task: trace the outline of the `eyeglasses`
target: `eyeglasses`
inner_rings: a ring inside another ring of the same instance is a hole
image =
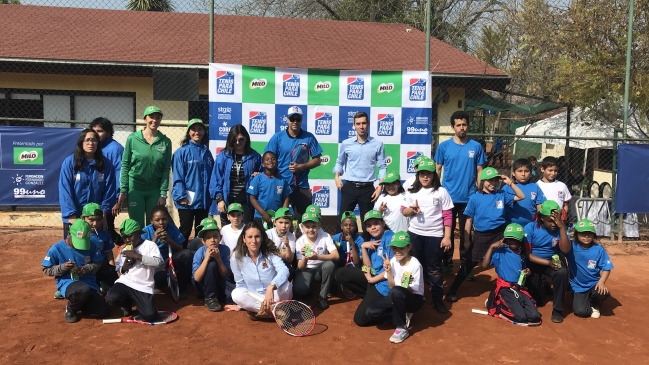
[[[300,117],[293,117],[289,118],[289,121],[293,123],[300,123],[302,122],[302,118]]]
[[[98,143],[98,140],[93,138],[87,138],[89,139],[84,139],[83,142],[86,143]]]
[[[236,143],[245,143],[246,139],[245,137],[243,138],[233,139],[233,142]]]

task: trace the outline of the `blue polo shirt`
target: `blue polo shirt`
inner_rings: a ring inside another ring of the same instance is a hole
[[[102,260],[106,258],[106,252],[111,251],[115,246],[109,233],[108,230],[103,230],[101,231],[91,231],[90,237],[91,241],[95,244],[102,258]]]
[[[168,225],[166,231],[168,236],[177,243],[182,245],[185,241],[185,239],[173,221],[169,220]],[[153,241],[154,234],[156,229],[154,228],[152,224],[150,224],[143,228],[143,234],[141,235],[142,239]],[[169,248],[168,244],[164,243],[159,239],[155,242],[158,248],[163,259],[167,258],[169,254]]]
[[[205,257],[207,249],[207,246],[203,245],[195,252],[192,263],[192,275],[191,279],[194,284],[195,282],[194,275],[195,273],[202,263]],[[231,272],[230,261],[230,251],[229,247],[223,244],[219,244],[218,247],[220,257],[222,261],[229,271]]]
[[[343,235],[342,232],[334,235],[332,239],[337,247],[340,255],[343,262],[346,261],[347,249],[347,240],[342,239]],[[359,235],[355,233],[354,242],[351,244],[355,244],[360,257],[362,257],[362,251],[361,247],[364,242],[363,238]],[[351,252],[351,245],[350,250]]]
[[[499,278],[510,283],[515,283],[518,281],[520,272],[525,268],[525,258],[522,254],[522,249],[517,253],[511,250],[509,246],[504,246],[506,247],[496,249],[492,251],[492,255],[490,265],[493,265]]]
[[[375,180],[384,178],[386,171],[384,143],[373,137],[368,137],[365,143],[360,143],[356,136],[346,139],[341,143],[338,156],[333,171],[335,173],[344,174],[346,180],[356,182],[374,182]],[[378,167],[378,176],[375,176],[375,168]]]
[[[572,249],[566,256],[568,263],[570,274],[570,284],[573,292],[578,293],[587,292],[597,284],[601,276],[599,271],[611,271],[614,267],[609,256],[604,248],[598,244],[594,244],[589,248],[584,248],[577,242],[571,241]]]
[[[530,222],[524,227],[525,237],[525,243],[530,244],[532,249],[531,253],[543,259],[550,259],[552,255],[559,253],[560,233],[559,229],[549,232],[542,224],[537,226],[537,222]]]
[[[89,250],[78,250],[67,245],[63,239],[50,247],[46,255],[41,264],[44,267],[50,267],[59,265],[71,261],[75,262],[75,267],[79,268],[89,263],[97,263],[103,260],[95,243],[91,239],[91,245]],[[67,287],[74,282],[71,277],[70,271],[67,271],[60,276],[55,276],[56,286],[57,290],[65,297]],[[96,280],[95,274],[85,274],[80,276],[79,280],[87,285],[95,291],[99,290]]]
[[[298,174],[299,181],[295,182],[293,173],[288,169],[291,162],[291,153],[294,147],[303,143],[309,147],[311,157],[317,157],[321,155],[323,151],[315,136],[302,128],[300,135],[296,137],[291,137],[287,130],[278,132],[272,136],[265,149],[264,152],[270,151],[276,154],[278,161],[278,169],[283,179],[291,186],[295,185],[300,188],[309,189],[308,177],[309,171],[300,171]]]
[[[291,190],[287,182],[278,175],[278,177],[271,176],[261,173],[253,178],[247,190],[248,194],[256,197],[258,202],[264,210],[276,210],[282,207],[284,198],[290,195]],[[254,218],[261,218],[261,214],[255,210]]]
[[[463,215],[473,218],[473,224],[476,231],[483,232],[498,228],[506,223],[505,214],[505,207],[513,207],[514,195],[501,190],[489,194],[477,192],[471,196]]]
[[[533,220],[537,210],[537,205],[542,204],[546,199],[540,187],[535,183],[515,183],[525,195],[525,199],[517,201],[515,201],[512,207],[507,206],[505,210],[507,223],[517,223],[524,226]],[[509,186],[507,185],[502,189],[506,192],[515,195],[514,190]]]
[[[374,249],[368,249],[368,253],[372,264],[372,267],[375,271],[376,275],[380,274],[384,271],[383,264],[384,260],[383,255],[387,254],[389,258],[393,257],[392,251],[389,246],[389,244],[394,234],[391,230],[386,230],[383,235],[378,246]],[[375,284],[375,288],[384,296],[387,296],[389,294],[390,290],[387,280],[383,280]]]
[[[483,149],[479,142],[469,139],[466,144],[462,145],[458,144],[452,138],[439,144],[434,157],[435,162],[444,166],[442,185],[449,193],[454,203],[464,203],[468,202],[470,197],[476,192],[476,168],[486,163],[487,159]]]

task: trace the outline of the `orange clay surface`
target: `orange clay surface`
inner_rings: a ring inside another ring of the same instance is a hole
[[[565,320],[562,324],[550,323],[551,305],[540,308],[544,321],[540,327],[531,328],[515,326],[498,319],[471,313],[471,308],[482,309],[489,290],[493,288],[494,270],[477,272],[475,282],[466,282],[459,291],[460,301],[449,306],[450,314],[440,315],[431,307],[427,292],[427,304],[413,316],[410,338],[397,346],[387,341],[394,329],[388,325],[360,328],[353,324],[352,315],[359,302],[332,298],[330,310],[316,312],[318,323],[310,337],[294,338],[283,333],[274,322],[251,322],[244,312],[209,312],[190,288],[188,300],[175,304],[167,294],[156,295],[158,310],[176,310],[181,318],[173,324],[153,327],[131,324],[102,324],[100,320],[85,318],[73,325],[63,321],[65,300],[53,300],[54,279],[43,275],[40,264],[49,246],[60,239],[60,229],[3,229],[0,250],[0,332],[0,364],[45,364],[56,363],[79,364],[323,364],[341,363],[390,364],[582,364],[649,364],[649,293],[646,279],[649,275],[649,249],[636,245],[607,247],[615,267],[607,284],[613,296],[604,303],[599,320],[577,318],[571,312],[571,295],[567,295],[564,308]],[[110,316],[118,318],[121,311],[113,309]],[[454,276],[446,276],[445,287]]]

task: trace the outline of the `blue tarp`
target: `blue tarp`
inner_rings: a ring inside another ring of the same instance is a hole
[[[647,188],[649,185],[649,169],[645,168],[647,161],[649,161],[649,144],[620,144],[618,148],[618,167],[617,184],[615,200],[615,211],[619,213],[649,213],[649,200],[647,192]]]

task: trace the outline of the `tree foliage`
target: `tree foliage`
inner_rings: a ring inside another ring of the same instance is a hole
[[[129,1],[126,7],[127,10],[142,11],[174,12],[174,8],[169,0],[129,0]]]
[[[0,0],[0,4],[6,4],[21,5],[21,4],[20,0]]]

